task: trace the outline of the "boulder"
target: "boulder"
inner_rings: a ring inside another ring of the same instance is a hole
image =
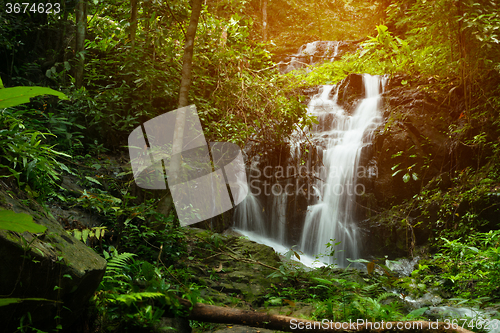
[[[23,200],[29,203],[29,208],[22,204],[18,199],[0,189],[0,208],[31,215],[36,223],[48,228],[43,234],[19,233],[0,229],[0,295],[4,298],[42,298],[52,301],[24,301],[0,307],[0,320],[3,332],[14,332],[19,325],[22,317],[31,314],[32,326],[42,329],[52,329],[60,324],[64,328],[68,328],[83,311],[99,284],[105,272],[106,261],[82,242],[69,235],[55,219],[49,215],[35,201]],[[26,317],[24,323],[28,322]]]
[[[374,193],[380,207],[388,208],[410,198],[415,194],[433,178],[449,168],[450,152],[450,140],[446,134],[452,119],[448,109],[442,106],[442,102],[434,100],[431,95],[424,92],[417,87],[404,86],[400,83],[405,78],[396,76],[389,81],[383,95],[383,110],[385,122],[374,134],[372,154],[378,168],[378,177],[374,182]],[[405,183],[402,178],[408,169],[411,174],[416,173],[417,181],[412,178]],[[392,175],[398,170],[402,171],[396,175]]]
[[[363,78],[362,74],[357,74],[351,73],[339,83],[339,91],[337,103],[340,106],[349,113],[352,113],[356,108],[358,101],[365,97]],[[334,94],[336,92],[332,90],[331,94]]]

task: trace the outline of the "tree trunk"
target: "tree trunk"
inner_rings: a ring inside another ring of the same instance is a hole
[[[191,80],[192,62],[194,47],[194,42],[199,18],[201,10],[202,0],[193,0],[191,17],[189,26],[187,30],[183,59],[183,64],[180,88],[179,101],[179,106],[180,110],[177,111],[177,115],[172,148],[172,158],[169,169],[175,183],[180,168],[181,160],[180,152],[182,152],[185,122],[185,110],[182,108],[188,106],[188,97]]]
[[[87,20],[87,5],[86,0],[79,0],[79,1],[75,8],[76,12],[76,38],[75,55],[77,59],[77,64],[75,76],[75,83],[77,88],[81,87],[83,82],[84,66],[84,55],[82,52],[84,49],[84,43],[86,34]]]
[[[263,18],[262,29],[263,41],[266,42],[267,40],[267,0],[262,0],[262,12]]]
[[[137,15],[138,11],[137,4],[137,0],[131,0],[131,10],[130,29],[130,34],[131,46],[132,50],[134,49],[137,26]]]
[[[186,39],[184,48],[183,63],[179,97],[179,103],[178,103],[180,110],[177,111],[175,130],[172,148],[172,157],[169,168],[169,173],[175,182],[179,171],[181,163],[181,155],[178,153],[182,152],[185,122],[185,110],[182,108],[188,106],[188,97],[192,73],[192,61],[194,49],[194,44],[198,22],[200,16],[202,3],[203,0],[193,0],[192,7],[192,11],[189,25],[186,34]],[[164,212],[170,212],[173,205],[173,202],[170,191],[160,202],[157,209],[158,212],[160,208]]]
[[[198,23],[201,11],[202,0],[193,0],[191,17],[189,26],[186,33],[186,39],[184,48],[183,63],[182,74],[181,79],[179,99],[179,109],[188,105],[188,96],[191,80],[192,61],[194,49],[194,42]]]
[[[473,333],[457,325],[454,329],[450,323],[432,321],[434,322],[424,321],[390,322],[383,321],[370,323],[363,320],[358,326],[357,321],[351,322],[326,322],[313,321],[280,315],[271,315],[264,312],[258,312],[196,303],[187,317],[194,320],[205,322],[232,324],[237,324],[287,332],[387,332],[440,332]],[[180,303],[188,310],[191,306],[191,302],[183,299],[179,299]]]

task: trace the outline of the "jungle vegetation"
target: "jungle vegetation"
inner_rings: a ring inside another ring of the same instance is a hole
[[[366,261],[367,273],[337,270],[332,267],[310,271],[283,264],[271,275],[276,281],[260,304],[267,307],[306,301],[316,307],[311,319],[332,318],[341,321],[362,317],[371,320],[411,320],[421,318],[426,308],[409,311],[386,290],[398,290],[403,298],[420,296],[429,288],[438,288],[451,304],[498,308],[500,296],[500,240],[498,215],[485,219],[481,212],[487,207],[499,205],[500,173],[500,4],[487,0],[336,0],[332,1],[208,0],[202,3],[194,45],[188,102],[197,106],[207,141],[228,141],[240,145],[255,144],[257,153],[285,145],[289,136],[297,129],[304,130],[316,121],[306,113],[304,89],[321,84],[335,84],[352,72],[405,77],[402,84],[425,92],[437,100],[458,105],[460,111],[446,133],[455,145],[472,147],[474,164],[450,171],[450,189],[421,185],[413,198],[387,209],[388,218],[402,224],[417,206],[425,216],[431,204],[437,203],[436,217],[429,224],[434,231],[417,269],[407,278],[392,273],[385,259]],[[0,14],[0,87],[49,87],[68,96],[65,100],[50,95],[34,97],[27,103],[7,106],[0,97],[0,180],[13,185],[28,199],[46,206],[56,203],[86,209],[100,215],[104,222],[100,226],[67,229],[109,260],[107,272],[89,307],[91,332],[116,332],[153,330],[163,314],[184,315],[175,297],[179,296],[194,302],[206,302],[198,292],[205,286],[186,262],[201,260],[225,251],[221,236],[212,232],[198,238],[180,227],[174,210],[166,217],[155,210],[160,197],[152,192],[136,193],[125,156],[128,133],[145,121],[178,107],[182,74],[184,46],[194,0],[144,1],[97,0],[61,2],[59,14],[38,13],[38,9],[11,6],[4,0]],[[351,40],[360,43],[357,51],[345,54],[341,59],[282,75],[276,63],[305,43],[317,40]],[[75,197],[60,193],[61,175],[76,175],[86,191]],[[19,332],[41,332],[26,318],[20,318]],[[420,174],[424,169],[409,169],[395,175],[410,183],[413,173]],[[212,329],[209,324],[192,322],[191,326],[200,331]],[[462,201],[469,207],[467,214],[455,215]],[[188,247],[195,247],[200,254],[188,256]],[[104,235],[120,234],[119,241]],[[301,255],[291,248],[288,257]],[[73,330],[57,326],[50,331]]]

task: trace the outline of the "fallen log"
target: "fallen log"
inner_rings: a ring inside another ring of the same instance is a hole
[[[193,306],[189,301],[183,299],[179,299],[182,306],[187,309],[192,308],[187,317],[187,318],[199,321],[215,323],[236,324],[282,331],[287,332],[382,332],[406,332],[410,333],[423,332],[446,333],[450,332],[461,333],[473,333],[461,327],[450,323],[434,321],[415,321],[387,322],[383,321],[377,322],[368,322],[364,320],[360,320],[352,322],[314,321],[279,315],[273,315],[262,312],[250,311],[204,304],[198,303]]]

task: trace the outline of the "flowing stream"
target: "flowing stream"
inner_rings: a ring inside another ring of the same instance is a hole
[[[334,263],[345,268],[349,263],[346,258],[355,259],[359,257],[361,241],[359,231],[353,216],[356,205],[356,196],[364,193],[363,185],[357,183],[359,161],[362,148],[371,142],[373,130],[382,122],[382,116],[379,110],[380,94],[385,82],[384,78],[365,74],[363,78],[365,97],[350,115],[337,104],[338,90],[333,86],[323,86],[318,94],[311,99],[308,106],[308,112],[316,116],[319,122],[311,131],[312,137],[311,141],[319,144],[322,157],[323,165],[316,174],[316,182],[313,187],[315,194],[309,203],[303,224],[301,235],[297,237],[299,248],[305,255],[300,260],[308,266],[314,266],[314,258],[320,256],[320,262],[330,264]],[[290,248],[290,243],[286,228],[287,224],[287,203],[292,199],[284,193],[271,193],[273,212],[266,212],[256,195],[249,195],[245,201],[237,207],[235,214],[235,229],[253,240],[273,247],[279,252],[283,252]],[[334,244],[340,242],[337,246],[328,248],[327,243]]]

